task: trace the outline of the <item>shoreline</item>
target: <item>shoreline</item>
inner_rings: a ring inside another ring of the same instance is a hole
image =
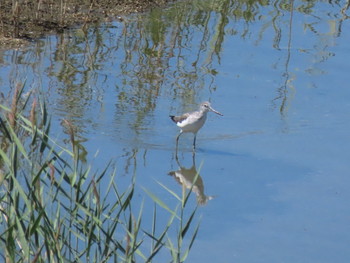
[[[26,0],[22,1],[18,0],[3,0],[0,4],[0,44],[4,49],[13,48],[18,48],[27,44],[34,40],[49,34],[61,33],[65,30],[79,25],[83,27],[90,23],[97,22],[105,22],[115,20],[128,14],[144,12],[154,7],[164,6],[172,0],[85,0],[63,0],[59,1],[51,0]]]

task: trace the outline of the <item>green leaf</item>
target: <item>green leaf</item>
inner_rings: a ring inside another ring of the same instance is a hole
[[[160,185],[172,195],[178,200],[181,201],[181,197],[180,197],[173,191],[160,182],[156,181],[159,185]]]
[[[46,210],[42,209],[32,225],[31,224],[30,231],[30,236],[34,234],[37,230],[38,225],[39,226],[41,219],[45,212],[45,211]]]
[[[176,212],[172,210],[161,200],[151,192],[144,188],[142,188],[152,199],[155,202],[160,206],[169,212],[173,215],[177,217],[179,219],[180,219],[176,214]]]
[[[188,248],[185,252],[181,259],[181,262],[183,262],[187,259],[189,252],[190,251],[195,240],[198,233],[199,228],[199,224],[198,224],[191,239],[190,244]]]
[[[10,127],[8,127],[10,132],[12,136],[12,140],[15,144],[19,150],[25,158],[25,159],[29,160],[27,153],[23,145],[12,128],[12,127],[8,126]]]
[[[29,248],[28,243],[25,237],[25,229],[23,229],[23,227],[22,223],[18,214],[16,214],[15,219],[16,223],[17,235],[17,242],[18,244],[21,248],[25,259],[29,259],[30,255],[30,251]],[[16,213],[15,211],[14,213]]]
[[[0,148],[0,156],[4,162],[5,163],[10,167],[11,166],[11,162],[6,153]]]
[[[197,208],[196,208],[192,213],[189,219],[185,225],[185,226],[182,230],[181,232],[181,236],[183,239],[186,234],[190,226],[196,212]]]

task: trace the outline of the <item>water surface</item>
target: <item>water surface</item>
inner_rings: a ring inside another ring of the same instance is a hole
[[[188,261],[195,262],[234,262],[345,262],[350,256],[347,245],[350,241],[349,146],[350,78],[348,72],[350,57],[350,30],[345,1],[301,1],[283,2],[206,0],[202,1],[181,1],[164,9],[155,9],[146,14],[132,15],[119,22],[91,25],[87,33],[77,29],[42,39],[24,50],[3,51],[0,78],[1,92],[6,98],[17,83],[25,83],[27,90],[43,93],[49,103],[58,138],[68,138],[60,124],[63,119],[71,121],[76,127],[79,138],[88,152],[87,160],[100,170],[112,158],[122,183],[135,175],[140,201],[148,198],[142,189],[144,187],[161,196],[171,205],[173,201],[157,181],[180,194],[182,189],[173,172],[200,173],[202,196],[193,194],[191,202],[195,207],[197,200],[202,200],[198,215],[201,219],[201,227]],[[175,139],[179,130],[167,116],[197,109],[199,102],[209,99],[215,109],[223,113],[223,117],[211,114],[202,130],[198,133],[196,155],[192,155],[192,135],[182,135],[177,158],[175,152]]]

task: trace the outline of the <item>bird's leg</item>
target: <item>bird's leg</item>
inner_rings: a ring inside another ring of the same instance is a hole
[[[176,153],[178,149],[178,143],[180,135],[181,137],[182,132],[182,130],[178,135],[176,139]]]
[[[177,163],[179,167],[181,167],[178,157],[178,151],[176,147],[175,158]]]
[[[196,132],[194,135],[193,148],[193,152],[195,150],[196,146],[196,134],[197,136]]]
[[[196,167],[196,162],[195,160],[196,156],[195,158],[196,153],[197,152],[193,151],[192,156],[193,167],[197,168]]]

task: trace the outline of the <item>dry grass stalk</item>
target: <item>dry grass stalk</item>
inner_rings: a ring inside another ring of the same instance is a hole
[[[8,116],[9,122],[12,128],[15,128],[16,122],[16,118],[18,106],[18,100],[19,102],[18,96],[19,92],[19,88],[18,85],[15,89],[15,91],[12,100],[11,106],[11,110],[8,114]]]
[[[52,186],[55,182],[55,168],[53,164],[51,163],[48,165],[50,169],[50,176],[51,184]]]
[[[30,121],[32,125],[32,127],[33,129],[36,125],[36,110],[37,102],[36,98],[34,98],[31,109],[30,114]]]
[[[100,205],[100,196],[97,189],[96,184],[94,179],[92,179],[92,181],[93,193],[96,199],[96,202],[99,208]]]
[[[65,119],[63,120],[63,124],[68,130],[68,135],[69,133],[71,143],[73,148],[74,148],[75,144],[75,135],[74,128],[73,124],[69,121]]]

